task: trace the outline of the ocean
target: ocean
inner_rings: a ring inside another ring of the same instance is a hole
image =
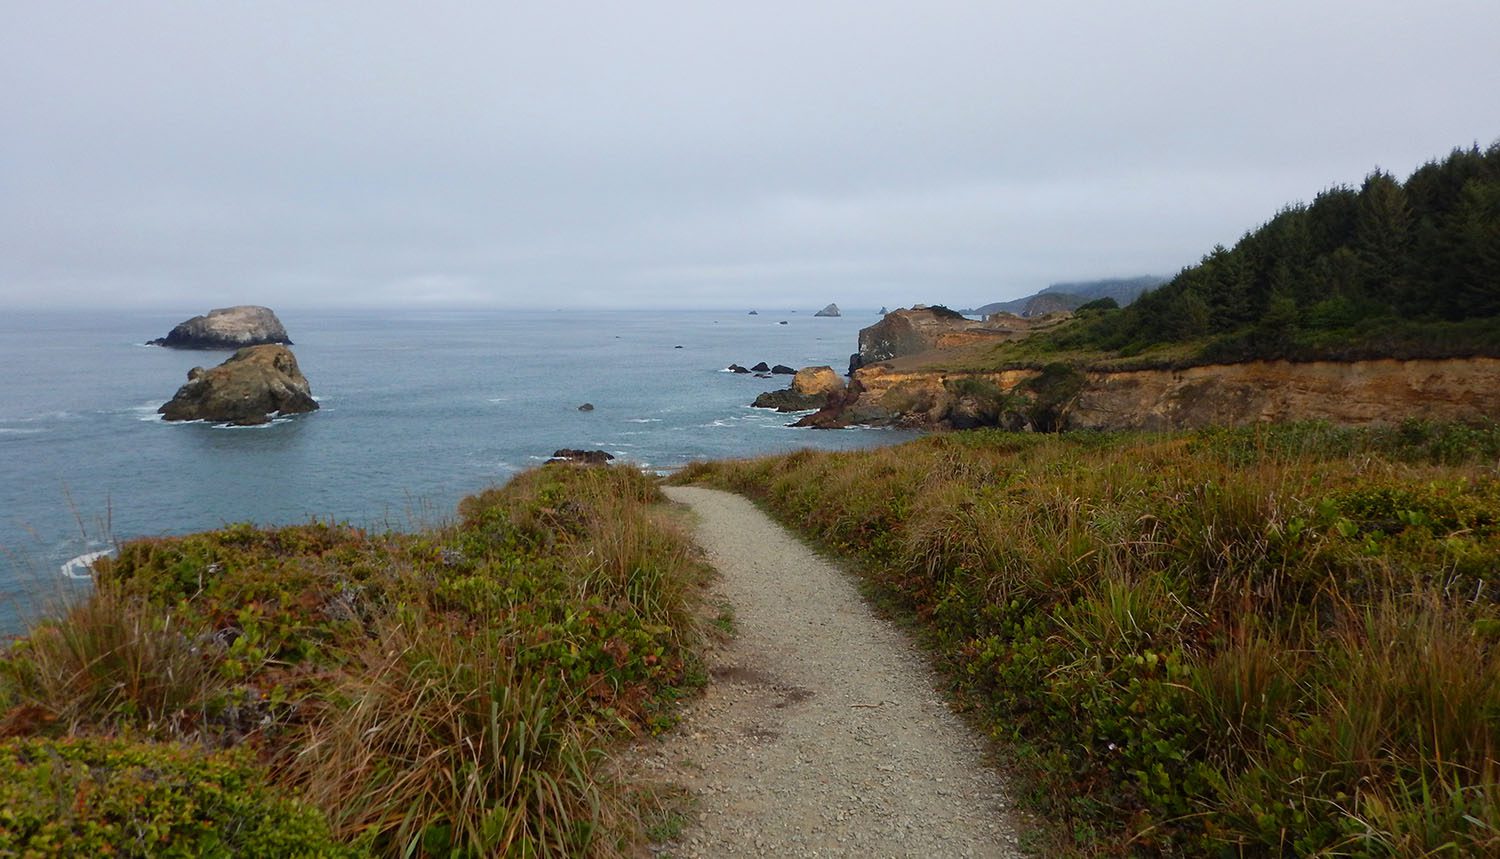
[[[277,525],[329,519],[374,528],[406,529],[445,520],[459,499],[541,463],[558,447],[602,449],[644,468],[667,471],[696,459],[751,456],[807,447],[841,449],[896,443],[914,434],[891,430],[818,431],[787,428],[790,417],[748,406],[758,393],[788,385],[789,376],[764,379],[724,372],[729,363],[846,366],[860,328],[879,320],[873,309],[816,319],[811,310],[735,311],[519,312],[489,311],[278,311],[321,410],[250,428],[162,422],[155,413],[195,367],[216,365],[230,354],[145,346],[192,312],[7,312],[0,324],[0,634],[12,634],[46,602],[89,584],[83,567],[69,562],[134,537],[188,533],[238,522]]]

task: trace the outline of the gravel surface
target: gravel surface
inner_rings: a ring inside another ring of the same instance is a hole
[[[680,838],[660,850],[675,856],[853,856],[974,857],[1019,856],[1017,828],[998,774],[983,763],[983,743],[947,708],[926,665],[902,633],[872,614],[847,576],[808,549],[742,497],[703,488],[673,487],[666,492],[696,512],[696,537],[721,575],[710,598],[729,602],[735,614],[737,637],[709,655],[712,681],[678,728],[653,750],[643,765],[657,776],[689,787],[698,802]]]

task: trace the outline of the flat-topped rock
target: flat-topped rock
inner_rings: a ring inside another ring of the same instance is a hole
[[[270,344],[292,345],[284,327],[271,309],[262,306],[242,305],[211,310],[208,314],[193,317],[177,325],[164,337],[149,341],[150,345],[195,349],[236,349],[248,346]]]
[[[564,448],[555,451],[547,463],[571,463],[585,465],[603,465],[616,458],[611,454],[602,450],[595,450],[573,449]]]
[[[274,414],[293,414],[316,410],[320,407],[312,397],[307,379],[303,376],[291,351],[280,345],[271,344],[242,348],[223,363],[211,369],[196,367],[188,372],[188,381],[157,411],[168,421],[204,420],[245,426],[267,423]]]

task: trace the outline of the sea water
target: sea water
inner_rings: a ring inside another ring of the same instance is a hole
[[[757,316],[738,311],[545,312],[457,311],[280,312],[320,410],[251,428],[164,422],[155,414],[195,366],[213,366],[230,353],[144,346],[191,313],[133,312],[8,312],[0,317],[0,634],[18,632],[23,619],[51,598],[88,583],[86,558],[131,537],[178,534],[240,522],[279,526],[321,518],[376,528],[412,528],[450,517],[459,499],[543,462],[558,447],[601,449],[646,468],[668,471],[695,459],[750,456],[807,447],[850,448],[895,443],[912,435],[892,430],[820,431],[788,428],[789,416],[748,406],[758,393],[788,385],[789,376],[762,379],[725,372],[728,363],[845,366],[861,328],[879,319],[872,309],[830,318],[762,308]]]

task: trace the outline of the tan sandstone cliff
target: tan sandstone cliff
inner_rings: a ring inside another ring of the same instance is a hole
[[[1324,420],[1347,424],[1395,422],[1414,417],[1442,420],[1479,421],[1500,419],[1500,358],[1295,363],[1280,361],[1201,366],[1182,369],[1084,372],[1079,379],[1080,389],[1055,407],[1060,428],[1110,430],[1167,430],[1299,420]],[[1040,371],[1019,369],[982,373],[899,370],[885,364],[856,370],[848,394],[801,422],[804,426],[831,427],[864,424],[944,428],[996,425],[1017,429],[1033,428],[1026,411],[1027,384],[1040,377]]]
[[[1437,360],[1385,360],[1295,363],[1278,361],[1202,366],[1176,370],[1151,370],[1088,374],[1088,383],[1066,411],[1066,425],[1071,428],[1118,429],[1172,429],[1316,419],[1351,424],[1394,422],[1413,417],[1441,420],[1479,421],[1500,418],[1500,358],[1472,358]]]

